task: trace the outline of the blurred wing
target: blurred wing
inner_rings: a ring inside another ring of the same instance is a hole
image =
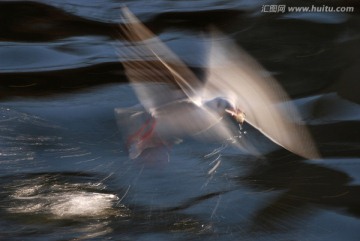
[[[144,25],[126,8],[122,8],[122,13],[126,23],[120,27],[121,31],[129,42],[127,50],[131,60],[124,62],[125,71],[127,76],[133,84],[136,93],[143,106],[149,111],[173,100],[184,98],[195,98],[196,94],[195,90],[202,85],[200,81],[186,65],[158,38]]]
[[[212,39],[209,64],[208,80],[204,88],[204,98],[212,98],[219,95],[228,97],[241,111],[245,112],[246,116],[245,120],[274,142],[290,151],[307,158],[319,158],[317,150],[307,129],[304,125],[298,124],[290,120],[300,120],[295,107],[291,104],[287,95],[278,83],[266,73],[264,69],[253,59],[238,47],[234,42],[220,34],[216,33]],[[276,104],[287,101],[288,104],[283,108],[278,108]]]

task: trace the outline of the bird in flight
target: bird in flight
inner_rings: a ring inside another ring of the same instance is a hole
[[[193,73],[179,57],[175,54],[127,8],[123,7],[122,12],[124,23],[120,27],[123,37],[127,42],[127,52],[129,59],[123,62],[126,75],[139,100],[140,104],[127,108],[115,108],[115,114],[119,127],[126,132],[126,144],[131,160],[139,157],[147,150],[166,149],[179,141],[182,137],[189,136],[205,140],[228,140],[243,151],[250,154],[259,155],[256,145],[248,143],[246,137],[235,138],[239,127],[234,122],[239,124],[248,123],[276,144],[300,156],[310,159],[317,159],[319,155],[307,127],[301,121],[296,109],[283,89],[257,62],[229,38],[216,29],[212,29],[209,44],[208,62],[206,80],[202,81]]]

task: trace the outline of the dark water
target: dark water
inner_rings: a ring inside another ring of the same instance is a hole
[[[360,19],[355,2],[336,2],[342,6],[355,6],[355,13],[270,14],[261,12],[262,3],[254,1],[174,1],[168,0],[146,1],[0,1],[0,240],[297,240],[360,241],[360,79]],[[123,73],[121,62],[126,61],[126,55],[117,57],[114,46],[117,35],[117,23],[121,23],[120,8],[125,4],[138,16],[201,76],[204,63],[203,33],[209,25],[214,25],[236,40],[274,75],[291,95],[310,128],[323,159],[319,160],[305,160],[273,145],[258,134],[249,132],[245,138],[251,138],[264,148],[264,158],[258,159],[217,143],[206,144],[187,140],[173,148],[169,163],[136,163],[127,157],[113,114],[114,108],[133,105],[137,101]],[[302,6],[300,1],[278,1],[282,4]],[[332,1],[308,1],[308,4],[336,4]]]

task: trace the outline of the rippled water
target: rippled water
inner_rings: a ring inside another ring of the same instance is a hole
[[[261,14],[262,2],[250,1],[61,1],[43,1],[34,2],[4,1],[0,3],[0,240],[317,240],[359,240],[360,194],[360,101],[359,97],[360,37],[360,19],[357,13]],[[117,23],[121,23],[120,8],[125,4],[136,14],[163,40],[201,77],[205,65],[204,31],[213,24],[235,39],[270,71],[292,96],[304,119],[309,125],[322,156],[323,160],[304,160],[272,144],[258,133],[245,126],[247,137],[263,150],[265,157],[260,159],[246,155],[221,143],[203,143],[187,140],[173,147],[169,163],[142,163],[130,160],[123,147],[122,131],[117,128],[113,112],[116,107],[130,106],[138,102],[124,75],[121,63],[127,60],[126,54],[117,56],[114,46],[117,40]],[[296,4],[290,1],[272,1],[284,4]],[[321,1],[310,1],[316,5]]]

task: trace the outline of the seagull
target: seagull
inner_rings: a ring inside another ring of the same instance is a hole
[[[313,140],[305,124],[301,122],[298,112],[281,86],[256,61],[229,38],[216,29],[212,29],[208,56],[207,77],[206,81],[201,81],[186,65],[179,57],[175,54],[127,8],[123,6],[122,13],[124,23],[120,27],[121,32],[128,45],[126,50],[130,60],[123,62],[125,73],[140,102],[137,106],[126,108],[115,108],[115,115],[119,127],[126,132],[126,146],[128,150],[130,159],[137,159],[150,149],[165,149],[181,141],[183,137],[189,136],[203,140],[228,140],[247,154],[260,155],[255,145],[249,143],[245,137],[235,138],[236,134],[243,123],[248,123],[276,144],[298,155],[308,159],[318,159],[319,155]]]

